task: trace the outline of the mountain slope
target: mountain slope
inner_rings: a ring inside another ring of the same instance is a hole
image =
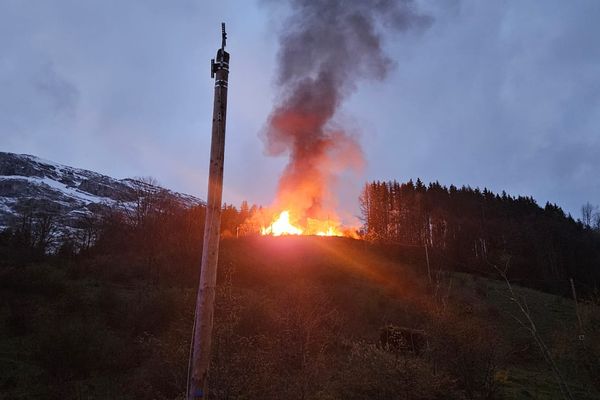
[[[93,213],[103,207],[133,207],[142,194],[149,193],[164,192],[185,206],[202,204],[201,200],[192,196],[166,190],[152,183],[137,179],[117,179],[91,171],[72,167],[41,159],[31,155],[0,152],[0,228],[12,225],[26,209],[34,208],[39,211],[58,216],[63,227],[72,227],[79,217]]]

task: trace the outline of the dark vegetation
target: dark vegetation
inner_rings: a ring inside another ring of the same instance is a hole
[[[509,264],[508,275],[512,282],[565,296],[570,294],[569,278],[573,278],[582,294],[594,294],[600,287],[600,214],[594,214],[593,209],[589,203],[582,208],[583,221],[575,220],[556,205],[548,203],[541,208],[532,197],[512,197],[503,192],[501,195],[468,187],[443,186],[436,182],[426,186],[418,179],[416,183],[372,182],[366,185],[361,196],[361,211],[365,226],[365,236],[378,242],[391,243],[403,248],[403,252],[424,253],[426,245],[432,263],[441,268],[486,275],[496,277],[496,273],[490,264]]]
[[[251,209],[246,204],[239,210],[226,205],[222,226],[224,234],[220,253],[216,320],[210,386],[212,399],[442,399],[561,398],[560,384],[546,358],[556,364],[574,399],[593,399],[599,396],[600,315],[597,298],[590,292],[578,304],[579,321],[573,300],[516,286],[512,295],[504,282],[442,269],[441,258],[433,258],[429,272],[422,252],[413,252],[384,240],[373,242],[339,238],[297,237],[233,237]],[[134,207],[125,211],[107,210],[83,221],[81,231],[59,242],[45,233],[58,217],[28,212],[14,228],[0,234],[0,398],[15,399],[38,397],[53,399],[182,399],[186,382],[188,357],[200,257],[204,208],[186,209],[159,193],[148,194]],[[527,310],[550,354],[541,353],[535,336],[516,321],[524,317],[511,296],[526,300]]]

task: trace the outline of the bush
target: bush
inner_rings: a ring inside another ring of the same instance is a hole
[[[361,342],[352,344],[350,353],[344,366],[341,368],[332,386],[328,391],[326,398],[335,399],[379,399],[383,400],[392,399],[420,400],[435,399],[456,399],[460,398],[456,393],[454,381],[447,375],[441,372],[436,373],[432,365],[422,358],[405,355],[395,355],[374,345]]]
[[[455,317],[454,318],[434,321],[428,330],[430,334],[430,356],[434,363],[456,379],[456,385],[462,392],[467,399],[494,399],[498,390],[498,384],[495,378],[499,361],[499,354],[500,344],[497,338],[491,331],[480,325],[475,318]]]
[[[35,264],[24,267],[13,267],[0,270],[0,289],[10,290],[19,294],[43,295],[49,297],[55,297],[65,292],[67,278],[63,270],[46,264]]]
[[[32,357],[38,366],[43,368],[48,377],[63,382],[75,379],[82,379],[90,377],[94,373],[109,371],[119,366],[127,365],[127,345],[103,326],[96,323],[87,323],[77,320],[54,320],[54,322],[48,321],[36,340],[37,346]]]
[[[128,327],[131,331],[132,335],[137,336],[149,333],[155,335],[167,329],[174,317],[174,310],[176,309],[175,300],[169,291],[165,290],[140,290],[135,293],[134,298],[130,300],[127,310],[127,315],[122,315],[121,318],[126,318]]]
[[[10,297],[7,302],[8,312],[6,319],[6,327],[8,330],[9,334],[16,336],[23,336],[32,332],[32,318],[33,308],[29,302],[16,298]]]

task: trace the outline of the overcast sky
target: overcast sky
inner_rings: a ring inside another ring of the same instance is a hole
[[[242,200],[269,205],[286,158],[266,157],[259,134],[270,112],[275,94],[274,75],[282,9],[270,10],[264,2],[183,0],[55,1],[0,0],[0,151],[26,153],[117,177],[152,176],[168,188],[205,197],[214,81],[210,77],[210,62],[220,44],[220,21],[226,21],[229,35],[228,48],[231,55],[224,200],[238,204]],[[339,187],[343,207],[355,213],[359,187],[368,179],[396,179],[401,181],[416,178],[448,184],[479,186],[514,194],[533,195],[542,206],[547,201],[555,202],[577,217],[583,202],[600,203],[600,0],[546,0],[480,1],[421,0],[419,9],[434,19],[426,31],[384,35],[384,48],[395,65],[386,81],[361,83],[335,119],[360,135],[368,165],[361,176],[343,179]]]

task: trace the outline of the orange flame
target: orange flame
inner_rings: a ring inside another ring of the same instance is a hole
[[[273,221],[269,227],[261,227],[261,235],[271,235],[275,236],[288,235],[300,235],[304,232],[302,229],[291,224],[289,218],[289,211],[286,210],[280,213],[279,217]]]
[[[273,218],[273,220],[269,226],[265,227],[261,227],[261,234],[264,235],[280,236],[285,235],[306,235],[329,236],[354,236],[353,234],[342,231],[339,226],[339,223],[329,220],[320,220],[311,218],[307,218],[304,227],[300,227],[298,221],[291,222],[290,219],[291,218],[289,210],[284,210]]]

